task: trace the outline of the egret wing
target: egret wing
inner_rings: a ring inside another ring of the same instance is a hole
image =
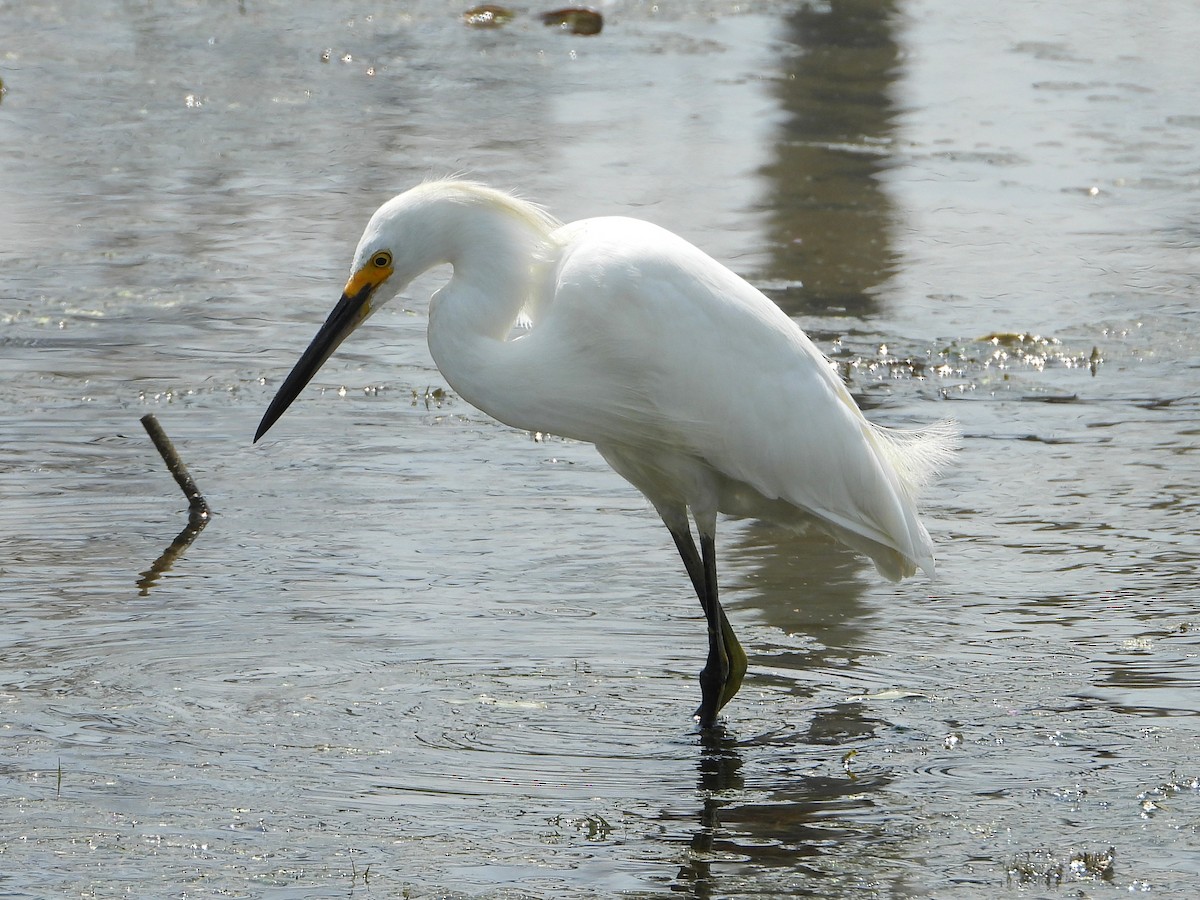
[[[546,320],[559,346],[571,348],[560,364],[573,380],[590,385],[593,417],[586,426],[563,431],[633,459],[644,474],[634,482],[651,494],[655,453],[663,454],[663,468],[675,471],[680,454],[702,463],[712,475],[721,512],[783,520],[812,518],[873,559],[885,575],[895,578],[912,572],[915,565],[932,571],[931,544],[917,517],[912,497],[921,468],[919,436],[908,449],[866,420],[825,357],[777,306],[738,276],[680,238],[647,223],[626,219],[597,219],[566,227],[565,251],[554,273],[554,301]],[[663,490],[687,491],[686,485],[670,485],[670,471],[663,473]]]

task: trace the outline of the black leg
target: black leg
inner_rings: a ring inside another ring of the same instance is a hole
[[[732,675],[731,660],[725,641],[725,632],[732,633],[719,601],[716,568],[715,538],[701,534],[700,539],[706,598],[702,603],[707,617],[709,648],[705,667],[700,674],[702,700],[697,715],[702,729],[715,726],[717,713],[724,704],[725,689]]]
[[[708,636],[708,654],[706,664],[700,675],[702,698],[701,703],[695,714],[702,728],[708,729],[715,725],[717,713],[733,696],[739,688],[746,669],[746,657],[719,602],[716,568],[715,538],[701,533],[701,552],[697,551],[690,529],[674,527],[667,524],[706,616]]]
[[[690,530],[686,526],[686,522],[683,530],[668,526],[698,598],[707,615],[707,593],[705,583],[705,573],[701,557],[696,547]]]

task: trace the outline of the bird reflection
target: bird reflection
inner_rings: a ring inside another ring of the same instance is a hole
[[[882,822],[871,819],[872,796],[892,781],[889,772],[855,769],[852,751],[886,725],[859,701],[841,700],[804,713],[805,725],[743,738],[722,727],[698,735],[697,792],[701,803],[673,886],[676,891],[701,900],[725,894],[729,877],[749,877],[766,886],[785,881],[790,887],[809,878],[826,878],[820,858],[833,845],[861,844],[864,854],[874,852],[886,832]],[[792,695],[811,699],[833,670],[843,672],[869,647],[863,591],[870,579],[864,561],[830,542],[803,538],[767,525],[744,527],[731,553],[730,609],[745,609],[787,636],[776,649],[753,648],[751,658],[768,666],[777,674],[753,676],[760,684],[767,678]],[[746,758],[754,762],[750,796],[747,792]],[[814,677],[811,688],[798,678],[804,674]]]
[[[727,801],[722,797],[732,791],[739,791],[745,786],[741,772],[743,763],[735,738],[728,734],[722,726],[700,732],[701,752],[698,763],[698,790],[703,799],[699,826],[693,834],[690,845],[690,853],[677,874],[677,885],[699,900],[711,897],[713,892],[712,863],[714,846],[721,829],[719,813]]]
[[[755,662],[779,673],[762,675],[795,694],[807,696],[815,690],[787,676],[789,672],[812,677],[814,686],[829,682],[823,673],[843,671],[867,643],[862,621],[870,611],[863,603],[863,595],[873,577],[861,557],[820,536],[799,536],[762,523],[750,523],[740,531],[732,548],[725,553],[729,561],[729,602],[731,609],[742,609],[783,636],[773,646],[760,643],[754,655]]]

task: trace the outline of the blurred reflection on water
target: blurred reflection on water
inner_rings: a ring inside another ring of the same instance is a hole
[[[781,61],[783,72],[774,87],[786,116],[773,146],[775,158],[762,170],[776,188],[770,200],[769,241],[777,250],[764,276],[783,284],[771,294],[791,315],[869,314],[874,303],[874,291],[893,273],[897,258],[890,244],[895,218],[891,198],[878,177],[890,162],[891,145],[895,142],[893,84],[902,73],[894,30],[898,22],[895,2],[850,2],[830,4],[827,9],[804,5],[784,18],[787,48]]]
[[[564,38],[523,14],[506,30],[473,32],[440,2],[372,10],[337,3],[21,5],[3,12],[0,193],[0,735],[0,892],[15,896],[155,894],[321,897],[359,890],[411,896],[994,896],[1007,889],[1192,895],[1200,814],[1196,596],[1200,330],[1194,302],[1198,234],[1194,85],[1200,14],[1190,6],[1016,2],[972,11],[936,0],[608,6],[601,37]],[[458,170],[522,191],[564,217],[632,212],[682,233],[766,289],[814,335],[874,417],[899,425],[955,416],[967,436],[959,465],[928,496],[929,521],[939,548],[939,581],[885,585],[852,553],[748,523],[724,529],[725,596],[751,656],[751,673],[722,733],[700,737],[688,721],[704,644],[702,620],[654,513],[585,446],[512,433],[447,394],[423,343],[428,277],[339,353],[263,447],[248,442],[269,395],[333,303],[361,225],[382,199],[424,177]],[[211,526],[152,584],[138,580],[183,525],[186,508],[136,420],[157,413],[217,512]],[[1094,861],[1114,846],[1112,872]]]

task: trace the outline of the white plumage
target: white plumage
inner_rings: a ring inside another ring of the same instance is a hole
[[[761,518],[793,527],[820,527],[867,556],[891,580],[934,567],[931,539],[917,517],[915,495],[952,451],[956,431],[945,423],[923,431],[895,433],[867,421],[829,363],[798,326],[757,289],[683,239],[648,222],[622,217],[593,218],[562,226],[540,208],[490,188],[464,181],[436,181],[418,186],[383,205],[371,219],[360,241],[343,298],[276,396],[257,434],[265,432],[338,345],[358,324],[418,275],[442,262],[453,265],[453,276],[430,302],[428,338],[432,357],[452,389],[472,405],[514,427],[593,443],[612,467],[648,497],[671,531],[708,617],[710,644],[699,717],[706,727],[737,689],[745,667],[744,656],[718,602],[713,541],[718,513]],[[702,553],[696,553],[687,513],[695,520]]]

